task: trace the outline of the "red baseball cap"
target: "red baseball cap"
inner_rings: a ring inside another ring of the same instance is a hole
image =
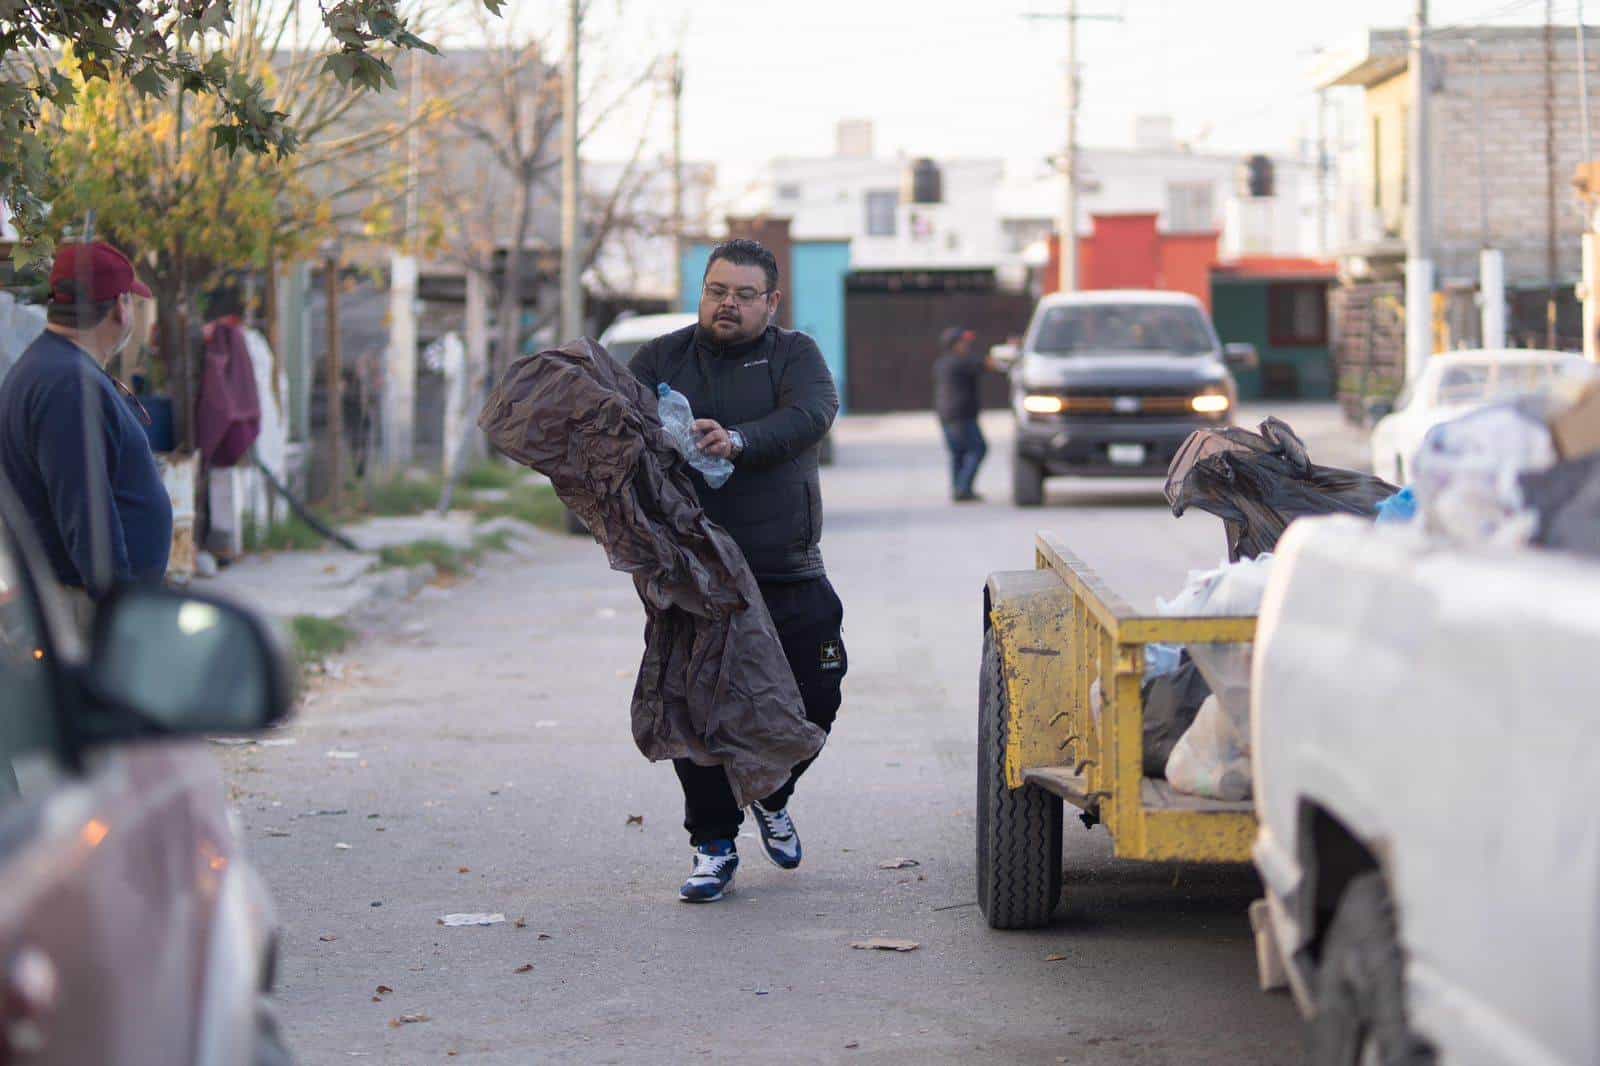
[[[51,303],[68,304],[81,300],[92,303],[108,302],[130,292],[142,297],[152,298],[151,290],[137,278],[133,265],[125,255],[109,244],[101,242],[87,244],[75,243],[62,244],[57,249],[50,276]],[[85,292],[80,285],[87,287]]]

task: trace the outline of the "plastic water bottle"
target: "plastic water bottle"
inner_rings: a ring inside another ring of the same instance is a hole
[[[732,475],[734,468],[730,460],[707,455],[697,445],[692,427],[694,418],[690,404],[686,397],[665,383],[660,383],[657,388],[659,417],[676,450],[702,475],[710,488],[720,488]]]

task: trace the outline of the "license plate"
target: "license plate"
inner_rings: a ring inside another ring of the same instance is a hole
[[[1141,444],[1110,444],[1108,448],[1108,458],[1112,464],[1126,466],[1138,466],[1144,464],[1147,452],[1146,447]]]

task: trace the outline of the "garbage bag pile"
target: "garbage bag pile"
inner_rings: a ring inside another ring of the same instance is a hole
[[[1175,516],[1181,516],[1191,505],[1224,520],[1230,562],[1272,551],[1288,524],[1300,516],[1339,513],[1375,517],[1378,503],[1396,494],[1398,488],[1372,475],[1311,463],[1303,442],[1288,424],[1269,416],[1255,433],[1237,427],[1197,430],[1181,446],[1169,468],[1165,494]]]
[[[1511,547],[1529,545],[1600,556],[1600,382],[1573,397],[1524,397],[1487,406],[1430,429],[1413,464],[1415,507],[1423,532],[1454,544]]]
[[[630,710],[636,745],[648,759],[688,758],[701,765],[722,765],[740,806],[777,791],[795,765],[818,753],[826,736],[805,717],[802,699],[773,623],[745,558],[730,536],[706,517],[687,471],[687,464],[661,422],[657,398],[597,344],[586,339],[515,360],[488,400],[478,422],[494,446],[513,459],[548,475],[557,494],[582,520],[604,549],[613,569],[630,574],[647,615],[644,652]]]
[[[1248,644],[1194,644],[1182,649],[1176,669],[1147,678],[1144,690],[1144,763],[1147,776],[1164,776],[1177,790],[1219,800],[1240,801],[1251,795],[1249,729],[1252,646]],[[1262,554],[1252,559],[1222,564],[1217,570],[1192,573],[1176,598],[1158,603],[1158,613],[1173,617],[1251,616],[1257,613],[1271,572],[1272,554]]]

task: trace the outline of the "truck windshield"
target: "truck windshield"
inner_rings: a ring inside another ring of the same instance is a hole
[[[1201,313],[1193,307],[1161,304],[1126,303],[1061,306],[1046,309],[1038,326],[1032,347],[1037,353],[1061,355],[1122,352],[1156,352],[1185,355],[1208,355],[1214,352],[1214,341]]]

